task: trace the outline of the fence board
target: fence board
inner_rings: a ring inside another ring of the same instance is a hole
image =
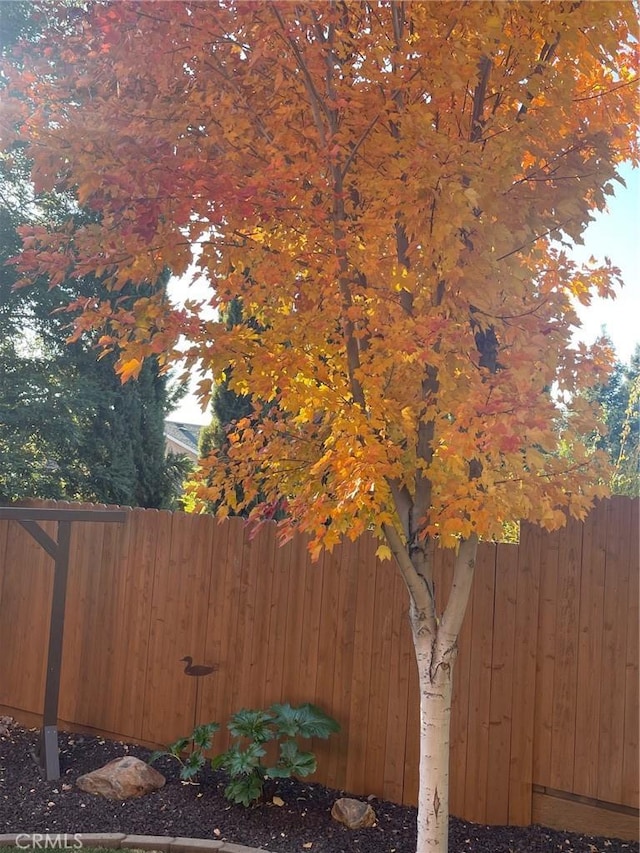
[[[4,580],[7,573],[6,568],[9,563],[7,557],[8,535],[10,523],[8,520],[0,520],[0,609],[2,608]]]
[[[205,610],[209,592],[202,564],[203,546],[198,542],[197,517],[159,512],[159,517],[152,604],[147,677],[146,681],[143,729],[145,741],[166,743],[190,732],[196,723],[198,679],[187,676],[180,658],[191,654],[195,664],[209,663],[201,658],[203,652],[206,620]]]
[[[240,595],[240,580],[242,569],[242,545],[245,534],[245,526],[242,519],[232,517],[223,524],[216,524],[212,547],[210,569],[213,575],[209,590],[209,604],[207,616],[207,660],[218,667],[215,673],[204,681],[202,688],[201,719],[206,722],[218,722],[223,727],[214,740],[215,751],[222,751],[229,745],[230,737],[226,724],[231,713],[240,709],[232,705],[232,695],[235,672],[239,664],[236,655],[236,632]]]
[[[400,801],[405,803],[412,801],[413,793],[405,790],[404,785],[406,774],[406,766],[408,761],[419,762],[419,730],[420,726],[419,695],[416,658],[411,629],[409,625],[409,604],[405,590],[404,592],[404,616],[400,625],[400,652],[399,683],[401,687],[399,694],[400,707],[404,707],[404,713],[400,720],[400,724],[404,729],[404,747],[399,756],[397,783],[402,791],[402,797]],[[406,689],[402,688],[406,682]]]
[[[540,582],[537,636],[536,667],[534,703],[535,731],[536,731],[533,755],[533,782],[543,785],[550,778],[551,766],[553,723],[553,690],[555,671],[556,641],[556,604],[558,592],[558,576],[560,537],[560,531],[555,531],[541,538],[536,530],[536,535],[540,541]]]
[[[357,544],[357,565],[358,583],[355,607],[353,670],[351,681],[349,709],[349,717],[354,723],[348,745],[348,761],[345,785],[347,790],[366,790],[367,780],[365,774],[368,736],[371,675],[373,663],[371,652],[375,627],[373,621],[374,613],[377,566],[375,557],[376,543],[374,539],[361,537]]]
[[[269,666],[269,649],[268,644],[270,617],[269,608],[264,605],[271,600],[274,570],[274,553],[276,546],[276,525],[271,523],[262,527],[255,540],[255,561],[250,568],[252,572],[256,589],[256,598],[254,614],[252,622],[251,646],[248,664],[246,668],[251,682],[250,691],[246,694],[251,707],[262,708],[269,704],[266,698],[266,672]]]
[[[393,613],[389,604],[393,599],[396,569],[391,561],[386,561],[377,565],[375,577],[375,589],[371,657],[370,692],[369,696],[367,749],[365,757],[365,777],[369,791],[383,791],[385,755],[385,735],[387,727],[387,698],[396,674],[391,672],[391,640]]]
[[[301,684],[300,669],[300,661],[305,615],[304,610],[305,588],[306,579],[304,569],[307,563],[307,541],[305,537],[298,537],[293,540],[290,567],[288,609],[286,621],[286,635],[285,644],[286,650],[283,685],[282,690],[288,701],[295,704],[310,698],[306,684]]]
[[[136,738],[144,739],[145,694],[149,664],[150,635],[153,599],[153,587],[157,546],[161,526],[166,522],[154,511],[137,509],[130,512],[124,529],[118,525],[121,548],[115,583],[117,599],[116,607],[117,617],[113,628],[115,636],[112,670],[115,674],[114,684],[120,697],[113,731],[124,733],[131,730]]]
[[[625,544],[628,540],[631,522],[631,503],[614,496],[608,503],[607,542],[607,554],[605,572],[605,592],[602,666],[603,688],[601,694],[598,800],[615,803],[622,802],[622,771],[624,755],[624,694],[626,677],[626,653],[628,602],[628,584],[629,563]]]
[[[471,676],[471,653],[473,614],[473,597],[471,594],[465,618],[463,622],[458,641],[459,651],[454,670],[453,692],[452,699],[450,773],[450,812],[461,817],[464,813],[465,790],[467,782],[467,761],[469,733],[469,691]],[[452,579],[454,556],[453,552],[447,552],[448,560],[446,576],[449,580],[445,595],[449,594]]]
[[[286,617],[288,606],[290,567],[294,544],[290,541],[284,545],[276,548],[274,555],[274,561],[272,585],[272,597],[268,604],[269,614],[269,625],[268,644],[269,656],[268,665],[265,672],[265,705],[284,700],[283,685],[284,665],[286,650]],[[321,667],[318,662],[318,676]],[[320,627],[318,634],[322,635]]]
[[[244,545],[245,531],[244,522],[238,518],[230,519],[232,526],[229,533],[228,559],[229,563],[228,582],[223,608],[229,612],[230,616],[227,624],[225,656],[221,659],[226,665],[227,683],[225,687],[225,692],[230,709],[232,704],[232,695],[235,670],[241,663],[237,656],[237,641],[238,619],[241,608],[241,594],[243,570]]]
[[[580,606],[578,652],[577,699],[575,734],[576,745],[574,762],[573,789],[577,794],[596,798],[598,783],[598,755],[600,710],[603,613],[604,601],[604,581],[607,526],[607,503],[600,500],[585,522],[583,531],[582,578],[580,589]]]
[[[640,528],[637,507],[635,512],[632,504],[631,511],[631,522],[627,541],[629,557],[629,575],[627,631],[627,649],[625,695],[622,789],[622,802],[629,806],[637,806],[640,798],[639,781],[639,762],[640,754],[638,733],[638,709],[640,704],[639,693],[640,676],[639,671],[640,624],[639,615],[639,603],[640,597],[638,564],[640,552]]]
[[[566,529],[561,533],[558,554],[558,579],[555,618],[555,659],[553,693],[550,780],[547,785],[555,789],[569,791],[573,790],[573,770],[574,764],[577,679],[577,652],[579,620],[580,582],[580,565],[582,554],[582,523],[569,518]]]
[[[481,822],[484,818],[486,807],[488,761],[491,676],[494,612],[496,546],[485,542],[483,547],[477,549],[476,572],[473,587],[473,616],[469,692],[469,708],[468,727],[473,733],[473,739],[468,741],[466,765],[466,785],[464,805],[464,815],[471,820]]]
[[[96,688],[79,691],[73,688],[76,684],[99,685],[104,654],[102,645],[107,623],[103,595],[107,593],[102,580],[104,569],[102,554],[104,524],[84,522],[71,525],[71,535],[62,663],[60,686],[60,717],[76,720],[83,725],[90,725],[94,719],[97,727],[104,727],[108,720],[98,699],[99,692]]]
[[[408,676],[407,695],[408,701],[406,715],[406,734],[404,756],[404,773],[401,781],[403,786],[403,803],[412,805],[416,800],[419,788],[420,738],[420,694],[418,670],[410,632],[406,631],[404,635],[406,642],[405,652],[406,656]]]
[[[263,611],[261,595],[265,595],[271,572],[263,565],[263,549],[268,556],[273,547],[273,529],[263,527],[255,537],[245,539],[241,593],[240,611],[236,639],[236,662],[232,705],[234,711],[242,707],[258,710],[262,704],[264,674],[257,671],[255,657],[254,636],[263,623],[258,614],[259,610]]]
[[[488,757],[487,795],[484,819],[488,824],[508,824],[510,743],[512,726],[513,653],[514,649],[517,584],[518,550],[515,545],[502,544],[498,546],[496,556],[496,574],[493,642],[490,681],[491,692],[490,703]]]
[[[357,543],[347,541],[342,545],[339,578],[338,607],[338,629],[336,640],[340,652],[335,658],[332,698],[332,715],[342,724],[342,748],[331,752],[329,766],[329,772],[333,787],[344,788],[346,783],[348,752],[351,729],[356,730],[358,723],[349,717],[351,684],[353,669],[355,623],[356,613],[355,603],[357,599],[357,573],[355,569],[357,557]]]
[[[406,726],[409,680],[409,666],[412,662],[415,667],[415,656],[412,661],[409,651],[411,643],[408,621],[408,594],[404,583],[396,573],[393,598],[393,618],[391,626],[390,647],[390,677],[388,698],[384,772],[382,796],[396,802],[402,802],[403,796],[404,759],[407,733]]]
[[[340,566],[340,551],[336,549],[330,553],[325,553],[322,566],[323,577],[320,634],[321,640],[318,651],[318,670],[316,676],[316,694],[318,698],[322,697],[321,705],[326,712],[335,717],[343,727],[345,721],[338,717],[333,702],[333,681],[336,657],[340,654],[338,633],[339,627],[339,615],[338,611]],[[316,744],[316,751],[319,765],[329,785],[330,781],[329,768],[338,762],[334,755],[338,750],[348,748],[343,729],[337,737],[333,737],[324,743]],[[292,565],[291,574],[296,575],[296,567]]]
[[[222,685],[227,672],[226,650],[223,646],[225,638],[226,621],[230,615],[228,609],[224,607],[224,598],[227,585],[229,560],[228,555],[230,523],[218,524],[214,525],[210,556],[207,563],[210,574],[204,658],[217,668],[212,677],[203,679],[200,689],[199,705],[197,709],[197,717],[202,723],[217,722],[223,726],[226,721],[223,708],[224,702],[224,691]],[[226,729],[215,737],[214,747],[217,752],[223,751],[223,743],[226,739]]]
[[[317,561],[313,562],[308,551],[301,557],[303,569],[304,587],[303,609],[304,617],[300,654],[300,673],[299,677],[305,691],[302,700],[316,702],[324,706],[326,698],[317,692],[317,681],[322,595],[324,573],[323,564],[325,554],[321,554]]]
[[[0,703],[35,713],[42,713],[43,706],[54,567],[53,561],[22,527],[16,521],[3,521],[6,528],[5,562],[3,574],[0,627]],[[41,527],[51,536],[56,536],[57,526],[56,522],[45,522]]]
[[[509,788],[509,824],[528,825],[531,820],[535,709],[532,700],[532,689],[537,693],[540,689],[536,682],[536,627],[538,623],[538,613],[540,582],[541,533],[528,524],[522,524],[521,529],[519,553],[513,667],[514,671],[512,717],[518,721],[518,726],[512,728]]]

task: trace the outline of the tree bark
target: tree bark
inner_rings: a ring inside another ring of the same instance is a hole
[[[420,740],[419,793],[417,827],[417,853],[446,853],[448,846],[448,829],[449,803],[448,799],[451,701],[452,693],[452,661],[446,666],[438,666],[434,660],[434,644],[429,636],[414,636],[415,648],[418,667],[420,694]]]
[[[420,700],[420,752],[417,830],[417,853],[447,853],[448,849],[450,728],[453,670],[458,650],[458,637],[469,599],[475,568],[478,537],[474,535],[461,542],[456,556],[452,586],[446,608],[440,619],[430,620],[413,608],[411,622],[419,678]]]

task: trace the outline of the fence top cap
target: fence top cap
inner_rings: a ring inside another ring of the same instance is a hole
[[[11,519],[19,521],[76,521],[99,522],[125,522],[128,513],[123,510],[100,509],[40,508],[8,506],[0,506],[0,519]]]

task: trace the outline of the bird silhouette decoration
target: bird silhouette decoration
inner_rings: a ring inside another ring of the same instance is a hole
[[[193,658],[190,656],[185,656],[179,660],[186,663],[184,670],[184,673],[189,676],[196,677],[202,677],[210,674],[218,669],[218,665],[193,665]]]

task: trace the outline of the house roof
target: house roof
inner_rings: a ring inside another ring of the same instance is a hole
[[[166,420],[164,427],[165,438],[169,439],[185,450],[183,451],[197,459],[198,454],[198,448],[199,436],[202,426],[198,424],[191,424]]]

